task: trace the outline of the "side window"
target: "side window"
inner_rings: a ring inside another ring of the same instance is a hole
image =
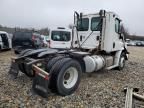
[[[99,17],[93,17],[91,20],[91,30],[94,31],[101,31],[102,21],[103,20]]]
[[[115,19],[115,32],[118,33],[120,28],[120,21],[117,19]]]
[[[89,27],[89,19],[87,18],[83,18],[80,20],[78,20],[77,25],[77,30],[80,31],[88,31]]]
[[[64,41],[70,41],[71,36],[70,33],[71,32],[63,32],[62,39]]]

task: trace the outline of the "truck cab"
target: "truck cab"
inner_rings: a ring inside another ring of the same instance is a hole
[[[36,49],[43,48],[43,42],[40,34],[35,32],[29,31],[16,31],[13,36],[12,43],[15,54],[18,54],[22,51],[26,49]]]
[[[50,31],[48,43],[49,48],[64,49],[70,49],[71,48],[72,36],[72,30],[71,29],[67,29],[62,27],[59,27],[55,29],[51,29]]]
[[[75,26],[78,27],[74,29],[74,36],[73,47],[78,48],[76,47],[80,47],[84,49],[93,49],[102,50],[108,53],[115,51],[121,50],[124,46],[123,39],[121,32],[121,20],[118,15],[113,12],[106,12],[102,10],[100,13],[88,14],[79,14],[82,16],[75,16]]]

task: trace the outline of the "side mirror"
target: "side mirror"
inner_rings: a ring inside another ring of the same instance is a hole
[[[78,12],[75,11],[74,14],[74,19],[76,14],[76,16],[78,21],[80,14],[79,16]]]
[[[82,18],[83,14],[81,12],[80,15],[80,22],[82,26]]]
[[[102,17],[106,17],[105,16],[106,11],[104,10],[100,10],[99,14],[101,18]]]
[[[83,14],[81,12],[80,15],[80,19],[82,19]]]
[[[77,22],[80,18],[78,17],[80,17],[79,13],[75,11],[74,14],[74,21],[75,27],[77,27],[77,23],[76,20],[77,18]]]
[[[122,26],[120,26],[119,29],[118,33],[121,34],[122,32]]]

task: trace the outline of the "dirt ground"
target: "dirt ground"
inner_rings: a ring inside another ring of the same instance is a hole
[[[77,91],[73,94],[69,96],[61,97],[63,96],[54,95],[50,96],[46,99],[43,98],[35,94],[35,95],[31,93],[31,91],[32,79],[29,78],[23,74],[20,74],[18,78],[14,80],[10,79],[8,73],[10,65],[11,57],[15,55],[13,53],[12,51],[0,52],[0,108],[2,107],[15,108],[19,107],[26,108],[28,107],[33,108],[41,108],[45,107],[58,108],[68,108],[66,107],[75,108],[124,108],[125,100],[125,94],[123,91],[124,87],[130,86],[131,87],[137,87],[140,89],[139,94],[144,95],[144,47],[128,47],[130,54],[129,60],[127,61],[126,66],[122,71],[115,70],[105,71],[96,72],[91,74],[83,74],[80,85]],[[144,102],[134,101],[134,104],[135,108],[144,108]]]

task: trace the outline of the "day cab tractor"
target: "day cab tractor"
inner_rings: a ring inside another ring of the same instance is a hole
[[[63,96],[73,94],[71,93],[75,92],[79,85],[82,73],[90,73],[98,71],[104,69],[110,70],[116,68],[120,70],[124,68],[126,59],[128,61],[128,53],[127,48],[125,42],[123,33],[121,33],[121,20],[118,15],[112,12],[107,12],[104,10],[102,10],[98,13],[90,14],[85,14],[74,12],[74,25],[72,33],[72,48],[68,50],[46,49],[31,50],[29,49],[25,50],[18,56],[12,58],[12,64],[9,73],[16,78],[19,71],[23,72],[28,76],[33,78],[33,83],[32,87],[35,92],[43,97],[47,97],[50,92],[56,93]]]

